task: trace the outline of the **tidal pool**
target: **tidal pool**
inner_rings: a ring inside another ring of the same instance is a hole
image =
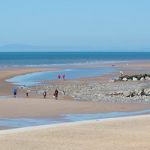
[[[86,121],[89,120],[97,120],[113,118],[122,117],[130,116],[134,116],[139,115],[146,114],[150,113],[150,109],[146,110],[145,110],[133,112],[113,112],[103,113],[85,114],[65,114],[60,116],[62,117],[56,118],[16,118],[12,119],[6,118],[0,119],[0,126],[6,127],[9,128],[17,128],[33,126],[46,125],[52,124],[56,124],[68,122]]]
[[[111,73],[117,70],[116,68],[112,67],[101,67],[97,68],[84,68],[68,69],[57,71],[45,72],[41,72],[31,73],[29,74],[16,76],[5,81],[10,82],[17,85],[32,86],[40,84],[40,81],[55,80],[57,80],[57,76],[60,74],[61,75],[65,74],[65,78],[68,79],[75,79],[89,77],[93,77],[100,76]]]

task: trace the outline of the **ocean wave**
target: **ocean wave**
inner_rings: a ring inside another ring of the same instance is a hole
[[[67,62],[69,63],[55,64],[37,64],[25,65],[22,66],[26,67],[54,67],[69,66],[76,66],[87,65],[102,64],[109,64],[122,63],[126,63],[130,61],[119,61],[115,60],[113,61],[92,61],[78,62],[71,63]]]

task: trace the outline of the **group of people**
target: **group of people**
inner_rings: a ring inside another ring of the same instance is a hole
[[[58,74],[57,78],[59,79],[63,78],[61,79],[65,80],[65,74],[62,75]]]
[[[13,92],[14,97],[18,96],[17,95],[17,89],[18,88],[14,87],[12,92]],[[56,89],[53,95],[57,101],[58,98],[58,90]],[[62,75],[58,74],[57,78],[59,79],[63,78],[61,79],[65,80],[65,74]],[[28,90],[27,88],[25,95],[26,93],[26,97],[28,97],[30,92],[29,88]],[[43,94],[44,99],[45,99],[47,95],[47,91],[44,91]]]
[[[57,101],[58,98],[58,90],[56,89],[53,95]],[[43,93],[44,100],[46,98],[47,94],[46,89]]]
[[[57,101],[58,98],[58,93],[59,93],[57,89],[56,89],[53,95]],[[17,95],[17,88],[15,86],[13,89],[13,94],[15,98]],[[45,90],[43,93],[43,98],[45,99],[47,95],[47,91]],[[26,97],[28,97],[30,92],[30,90],[28,88],[26,91]]]

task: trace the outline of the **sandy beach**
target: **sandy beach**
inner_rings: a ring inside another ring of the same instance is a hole
[[[114,83],[109,81],[114,77],[119,76],[118,72],[98,77],[85,78],[76,80],[56,81],[42,81],[47,83],[48,88],[50,84],[49,92],[47,97],[45,100],[41,94],[30,93],[29,97],[25,97],[25,89],[18,89],[19,93],[16,98],[13,98],[11,91],[13,85],[4,80],[17,75],[35,72],[53,70],[50,68],[18,68],[16,69],[1,70],[0,79],[1,83],[0,90],[0,96],[10,96],[5,98],[1,97],[0,104],[0,118],[3,119],[7,118],[11,119],[20,118],[58,118],[63,114],[92,114],[106,112],[132,112],[150,109],[149,97],[131,97],[127,98],[122,96],[107,96],[106,94],[111,92],[142,87],[148,85],[149,81],[130,82],[120,82]],[[149,150],[150,147],[149,142],[149,130],[150,116],[148,114],[143,116],[129,117],[119,119],[111,119],[103,121],[86,121],[86,123],[72,123],[61,125],[54,125],[38,127],[31,127],[23,129],[15,129],[9,130],[10,127],[1,125],[0,128],[0,148],[7,150],[13,149],[44,150],[51,149],[55,150],[60,149],[82,149],[95,149],[112,150],[116,149],[121,150],[129,149],[142,150]],[[119,69],[127,73],[139,73],[147,71],[149,67],[148,62],[143,63],[121,64],[115,64]],[[57,86],[60,92],[58,100],[55,100],[52,93]],[[41,91],[46,87],[44,86],[30,88],[34,91],[35,89]],[[64,95],[62,90],[66,90]],[[132,68],[136,68],[134,72]],[[141,70],[141,65],[144,68]]]
[[[18,150],[22,149],[23,150],[46,150],[50,149],[55,150],[61,150],[59,149],[66,150],[89,150],[93,149],[98,150],[100,149],[105,150],[144,150],[150,150],[150,145],[149,141],[150,137],[150,126],[149,128],[150,120],[150,115],[144,115],[146,116],[134,117],[130,117],[106,120],[102,121],[93,121],[73,123],[69,123],[61,125],[44,126],[33,128],[17,129],[9,131],[4,131],[0,132],[0,148],[2,149],[9,150],[13,149]]]
[[[51,71],[59,68],[13,68],[11,69],[1,70],[0,79],[1,79],[0,94],[3,96],[10,96],[10,98],[1,98],[0,103],[0,111],[1,109],[0,117],[3,118],[27,117],[58,117],[62,114],[81,113],[97,113],[102,112],[133,111],[137,111],[146,109],[150,109],[150,104],[145,104],[144,101],[136,102],[134,98],[114,97],[109,97],[111,96],[106,97],[103,93],[104,92],[108,93],[114,90],[124,88],[123,90],[131,88],[131,87],[140,86],[140,83],[134,82],[114,83],[110,82],[111,78],[120,74],[116,72],[111,74],[98,77],[78,79],[74,80],[58,81],[45,81],[48,83],[47,87],[50,83],[51,88],[46,99],[44,101],[42,93],[40,94],[30,93],[28,99],[25,95],[25,90],[19,89],[17,98],[11,98],[12,94],[11,89],[13,85],[5,81],[5,79],[18,75],[32,72],[47,71]],[[114,64],[116,66],[124,71],[128,69],[128,73],[134,68],[140,72],[141,66],[144,66],[146,71],[149,67],[149,62],[139,62],[133,63],[126,65],[126,63],[120,64]],[[58,101],[54,100],[53,96],[53,92],[56,87],[58,88],[60,92]],[[92,101],[99,93],[100,99],[97,97],[98,101]],[[35,87],[39,90],[44,90],[45,87],[41,86],[39,87]],[[79,94],[80,99],[76,100],[75,94]],[[61,92],[64,87],[65,89],[65,95]],[[107,64],[105,65],[109,66],[112,64]],[[142,97],[138,97],[138,99],[142,99]],[[99,91],[96,94],[95,91]],[[121,101],[117,101],[118,98]],[[35,88],[33,86],[33,91]],[[91,86],[93,88],[91,91]],[[126,103],[126,99],[128,100]],[[84,67],[86,66],[81,66]]]
[[[127,1],[111,0],[106,1],[98,0],[93,1],[83,0],[63,0],[58,1],[46,0],[42,1],[38,0],[27,0],[23,1],[15,0],[0,0],[0,17],[1,21],[0,28],[0,150],[150,150],[150,29],[150,8],[150,0],[143,1],[131,0]]]
[[[150,105],[146,104],[130,104],[112,103],[92,102],[77,101],[71,100],[64,100],[58,99],[60,100],[48,99],[44,100],[46,99],[20,98],[16,98],[18,99],[12,98],[8,99],[6,98],[5,100],[1,100],[0,103],[0,118],[39,118],[44,117],[42,118],[47,118],[54,117],[52,118],[58,117],[62,114],[86,114],[91,113],[110,112],[123,112],[136,111],[145,110],[150,108]]]

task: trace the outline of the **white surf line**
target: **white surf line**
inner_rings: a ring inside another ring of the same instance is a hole
[[[26,132],[39,130],[44,129],[53,128],[62,127],[73,126],[85,124],[94,123],[102,122],[113,121],[123,120],[137,118],[148,117],[146,116],[150,117],[150,114],[143,114],[145,115],[131,116],[124,117],[110,118],[103,119],[89,120],[83,121],[69,122],[54,124],[45,125],[35,126],[26,127],[20,128],[10,129],[4,130],[0,130],[0,136],[2,135],[6,135],[20,133]]]

